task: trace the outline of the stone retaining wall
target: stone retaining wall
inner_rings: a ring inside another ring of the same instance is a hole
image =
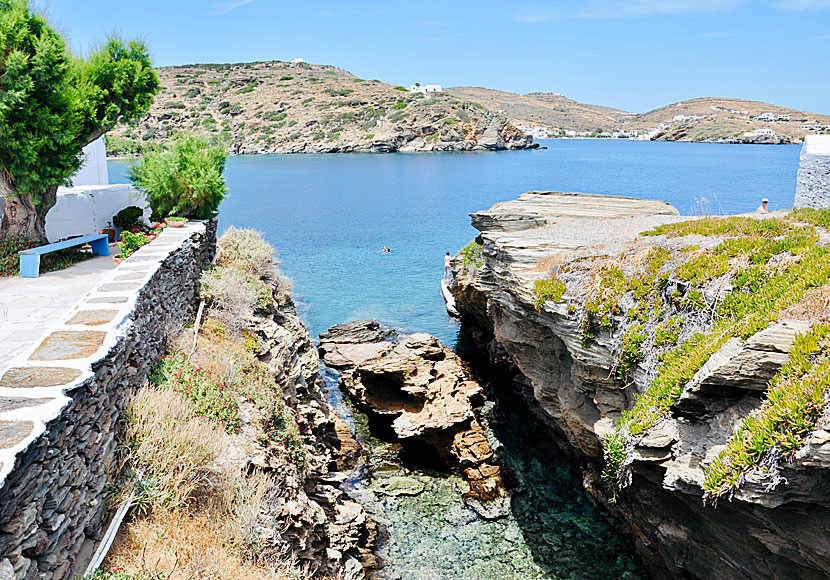
[[[107,492],[117,470],[116,447],[124,427],[120,417],[130,397],[144,382],[153,359],[163,352],[169,336],[194,318],[198,300],[198,279],[202,266],[211,261],[215,252],[216,222],[192,223],[181,229],[168,228],[161,236],[126,260],[83,299],[62,325],[54,328],[20,365],[8,369],[0,378],[0,580],[58,580],[82,574],[107,524]]]
[[[800,158],[800,164],[797,179],[797,186],[795,200],[795,207],[802,208],[830,208],[830,135],[809,135],[805,139]]]

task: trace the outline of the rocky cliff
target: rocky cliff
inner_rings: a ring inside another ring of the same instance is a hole
[[[774,216],[762,222],[749,217],[699,220],[688,225],[668,203],[627,198],[533,191],[472,216],[481,246],[481,263],[464,267],[458,259],[452,289],[466,326],[494,361],[512,369],[518,390],[550,428],[550,436],[582,466],[586,489],[624,518],[654,578],[747,579],[828,577],[830,509],[825,487],[830,483],[825,356],[827,341],[814,325],[824,319],[830,264],[823,218],[811,213]],[[815,390],[796,390],[809,381]]]
[[[257,63],[191,65],[158,69],[161,88],[149,113],[136,127],[120,127],[108,135],[108,153],[113,154],[137,153],[148,144],[163,141],[177,131],[188,130],[213,134],[227,141],[230,152],[240,154],[426,151],[455,151],[521,149],[533,147],[532,139],[480,104],[459,99],[445,93],[423,94],[373,80],[364,80],[336,67],[304,63],[261,62]]]

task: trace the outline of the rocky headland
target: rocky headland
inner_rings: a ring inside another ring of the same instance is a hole
[[[595,195],[535,191],[472,215],[481,248],[481,262],[465,265],[458,258],[451,288],[468,330],[493,362],[514,375],[513,384],[549,428],[548,435],[582,467],[584,488],[624,519],[653,578],[747,579],[768,578],[827,578],[830,544],[824,532],[830,524],[828,496],[830,442],[825,374],[827,281],[830,274],[825,217],[809,210],[777,215],[703,219],[690,222],[665,202]]]
[[[329,66],[304,63],[260,62],[256,63],[192,65],[157,69],[162,87],[148,115],[135,126],[115,129],[108,136],[108,153],[113,154],[139,153],[146,144],[162,142],[177,131],[186,130],[209,133],[227,141],[231,154],[389,152],[527,149],[537,146],[502,115],[498,115],[478,103],[456,98],[446,93],[422,94],[374,80],[361,79],[344,70]]]

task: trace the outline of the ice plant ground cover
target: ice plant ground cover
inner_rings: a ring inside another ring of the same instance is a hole
[[[781,218],[757,219],[746,217],[705,218],[665,225],[641,235],[655,239],[651,247],[634,249],[619,256],[572,263],[558,271],[553,280],[561,284],[554,298],[568,302],[579,295],[585,300],[580,316],[584,345],[589,345],[602,332],[619,338],[617,371],[624,380],[635,365],[646,364],[648,383],[631,410],[623,412],[615,431],[605,441],[606,468],[603,475],[612,491],[627,484],[627,467],[637,441],[669,413],[691,378],[716,351],[732,338],[746,339],[778,320],[779,313],[800,303],[810,291],[826,286],[830,280],[830,247],[821,244],[822,230],[830,223],[830,210],[796,210]],[[815,410],[803,410],[800,403],[805,397],[822,406],[820,393],[827,388],[814,353],[808,353],[811,366],[798,377],[773,379],[761,418],[751,416],[734,436],[745,443],[733,440],[707,475],[707,493],[713,498],[731,492],[742,480],[742,474],[773,456],[782,457],[802,445],[808,424],[815,425]],[[803,391],[803,397],[791,395],[795,390]],[[765,436],[774,430],[781,436]]]

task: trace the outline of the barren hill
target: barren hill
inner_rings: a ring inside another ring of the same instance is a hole
[[[622,111],[606,107],[584,104],[555,93],[531,93],[523,95],[478,87],[454,87],[447,89],[447,92],[461,99],[476,101],[493,111],[502,111],[512,120],[529,125],[541,125],[554,129],[582,131],[613,130]]]
[[[662,140],[744,142],[796,142],[814,131],[801,125],[824,126],[830,125],[830,116],[811,113],[761,102],[727,98],[700,98],[679,102],[640,114],[594,105],[583,104],[558,94],[548,93],[531,93],[524,95],[477,87],[454,87],[447,91],[460,98],[474,100],[493,110],[503,111],[511,121],[522,125],[547,127],[553,136],[569,131],[598,133],[636,130],[638,134],[649,133],[651,138]],[[746,137],[745,134],[760,129],[771,129],[775,134],[775,138],[765,135]],[[751,119],[764,113],[772,113],[776,120],[769,122]],[[789,120],[779,120],[779,116],[789,116]]]

